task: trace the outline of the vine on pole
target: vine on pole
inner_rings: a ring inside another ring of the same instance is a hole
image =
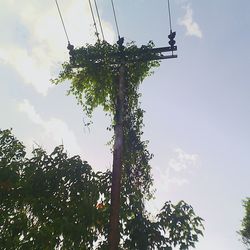
[[[119,242],[124,249],[152,249],[147,247],[170,249],[171,244],[175,247],[178,243],[182,249],[193,246],[198,239],[197,235],[202,234],[202,219],[195,216],[191,207],[183,203],[179,203],[176,207],[167,202],[159,215],[157,224],[152,224],[145,209],[144,201],[153,198],[151,168],[149,162],[152,157],[147,148],[147,141],[142,141],[143,115],[144,111],[140,107],[140,101],[139,84],[152,73],[152,69],[159,66],[159,62],[151,58],[161,58],[162,48],[154,49],[154,45],[151,41],[146,45],[138,47],[133,43],[123,46],[121,55],[121,45],[116,44],[112,45],[104,41],[99,41],[94,45],[88,45],[72,50],[70,62],[63,63],[63,69],[56,80],[52,81],[57,84],[69,79],[71,83],[68,94],[73,94],[90,119],[96,106],[100,106],[113,118],[109,129],[114,129],[113,146],[113,171],[111,197],[106,201],[110,211],[110,223],[106,238],[109,242],[109,249],[117,250]],[[168,229],[169,218],[175,216],[175,210],[180,214],[186,210],[190,215],[183,220],[186,224],[178,231],[178,235],[171,230],[177,230],[175,223]],[[123,238],[123,243],[118,239],[122,235],[129,235],[129,238]],[[167,237],[166,229],[173,236]],[[182,229],[185,236],[178,238],[182,233]],[[137,236],[144,233],[142,238]],[[191,220],[192,215],[195,221]],[[189,223],[185,219],[190,219]]]

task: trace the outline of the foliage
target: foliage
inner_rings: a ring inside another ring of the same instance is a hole
[[[243,202],[243,205],[245,209],[245,214],[242,223],[242,227],[239,233],[241,235],[243,243],[250,249],[250,198],[246,198]]]
[[[203,233],[198,229],[202,227],[201,218],[195,216],[191,207],[181,201],[176,207],[167,202],[161,212],[152,222],[151,215],[145,211],[144,200],[152,198],[152,186],[153,182],[151,174],[151,167],[149,163],[152,157],[147,148],[148,141],[142,141],[143,116],[144,112],[140,107],[139,97],[140,99],[139,86],[143,79],[151,74],[153,68],[159,66],[159,61],[148,60],[154,55],[151,49],[155,46],[151,41],[146,46],[138,47],[133,43],[128,44],[125,46],[111,45],[105,41],[99,42],[94,45],[88,45],[75,49],[71,53],[71,61],[63,64],[63,69],[60,73],[58,78],[52,81],[56,84],[69,80],[71,84],[68,94],[73,94],[88,116],[90,117],[97,106],[101,106],[113,119],[110,129],[115,125],[116,107],[116,98],[118,91],[119,68],[122,63],[125,67],[125,73],[126,85],[124,90],[125,100],[125,113],[123,123],[124,142],[123,149],[123,168],[121,194],[121,203],[122,205],[120,214],[121,222],[121,239],[122,249],[171,249],[171,246],[180,245],[181,249],[186,249],[194,244],[198,240],[197,236]],[[175,218],[171,224],[167,224],[164,214]],[[185,215],[180,221],[178,216]],[[140,236],[145,234],[145,238]]]
[[[128,44],[125,48],[124,46],[122,55],[117,44],[112,45],[104,41],[102,42],[98,42],[94,45],[87,44],[86,46],[74,49],[72,60],[63,64],[63,71],[61,71],[58,78],[53,80],[53,83],[57,84],[67,80],[71,80],[71,86],[68,93],[73,94],[86,112],[90,116],[95,108],[99,105],[103,107],[105,111],[110,112],[114,115],[115,109],[115,98],[117,91],[117,82],[119,71],[121,61],[126,61],[126,78],[128,83],[127,90],[131,102],[137,102],[138,98],[138,86],[143,79],[152,73],[151,69],[159,65],[159,62],[144,60],[150,57],[151,53],[149,49],[153,48],[154,44],[150,42],[145,46],[139,48],[133,43]]]
[[[111,175],[109,171],[102,173],[93,171],[86,161],[82,161],[79,156],[68,157],[62,146],[56,147],[52,153],[48,154],[40,148],[35,149],[30,158],[25,157],[25,147],[12,134],[9,130],[0,131],[0,241],[1,249],[95,249],[106,249],[110,200]],[[146,212],[144,208],[143,200],[137,198],[141,195],[135,184],[131,186],[129,181],[124,181],[125,186],[122,191],[122,216],[121,249],[137,250],[156,249],[169,249],[173,246],[178,246],[182,249],[187,249],[198,240],[198,235],[202,235],[202,219],[196,216],[191,206],[182,201],[176,205],[166,202],[159,214],[154,216]]]
[[[135,200],[152,197],[150,190],[152,184],[151,169],[149,162],[152,156],[147,149],[147,141],[141,141],[143,122],[143,111],[140,107],[139,99],[140,95],[139,91],[139,85],[145,77],[149,76],[152,72],[152,68],[159,66],[157,61],[148,60],[152,54],[151,50],[154,46],[153,42],[149,42],[146,46],[138,47],[133,43],[120,47],[116,44],[112,45],[105,41],[99,42],[94,45],[87,45],[83,47],[75,49],[70,61],[63,64],[63,70],[53,82],[57,84],[67,80],[71,80],[71,85],[69,93],[74,95],[82,106],[85,112],[90,116],[95,108],[99,105],[114,118],[116,114],[116,97],[118,89],[118,77],[120,64],[125,62],[126,72],[125,102],[124,135],[125,141],[124,145],[123,174],[123,187],[128,186],[133,188],[137,187],[137,196]],[[110,129],[115,124],[113,119]]]
[[[106,213],[100,211],[96,208],[100,195],[104,196],[108,195],[108,185],[110,177],[110,172],[100,173],[94,173],[91,168],[86,162],[82,162],[79,156],[68,158],[62,147],[56,147],[50,155],[40,148],[35,149],[32,154],[32,159],[24,158],[25,154],[24,146],[12,136],[9,130],[3,130],[0,135],[0,196],[1,200],[0,207],[0,241],[1,249],[53,249],[60,246],[63,249],[76,249],[80,246],[83,246],[79,249],[93,249],[93,244],[97,239],[103,229],[98,223],[102,220]]]

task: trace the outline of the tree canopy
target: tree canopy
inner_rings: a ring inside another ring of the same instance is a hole
[[[243,206],[245,210],[244,218],[243,218],[242,222],[242,226],[240,231],[239,232],[240,236],[241,235],[243,243],[247,246],[248,249],[250,249],[250,198],[246,198],[243,202]]]
[[[94,45],[87,45],[70,51],[71,57],[70,62],[65,62],[58,78],[52,81],[56,84],[70,80],[69,94],[73,94],[86,113],[90,118],[96,106],[101,106],[110,116],[112,120],[109,129],[115,128],[118,105],[118,100],[117,96],[120,91],[118,86],[119,68],[122,64],[125,69],[124,104],[124,112],[122,120],[123,145],[122,164],[120,224],[120,249],[136,250],[155,249],[171,249],[176,246],[183,250],[194,246],[203,230],[202,219],[195,215],[193,208],[182,200],[174,206],[169,200],[163,206],[159,213],[154,215],[145,210],[145,201],[153,198],[152,188],[153,184],[150,162],[152,155],[147,149],[148,141],[142,140],[143,116],[144,112],[140,106],[139,86],[143,79],[152,73],[152,68],[159,66],[159,62],[150,60],[153,46],[152,42],[139,48],[133,42],[125,46],[111,45],[104,41],[99,41]],[[111,208],[111,171],[101,172],[95,172],[86,161],[82,161],[79,156],[69,157],[64,151],[62,146],[56,147],[52,153],[48,154],[41,148],[36,148],[32,153],[32,157],[26,157],[25,146],[15,138],[10,130],[1,130],[0,138],[0,244],[5,249],[108,249],[107,241],[109,230],[109,216]]]
[[[61,83],[68,79],[71,83],[68,94],[73,94],[88,116],[90,117],[97,106],[101,106],[110,116],[112,121],[109,129],[115,128],[118,124],[116,119],[120,114],[119,110],[123,109],[122,124],[123,136],[122,145],[122,168],[121,191],[121,202],[120,221],[125,221],[129,218],[136,218],[137,224],[131,224],[134,220],[128,221],[124,224],[129,226],[130,238],[121,238],[124,243],[123,247],[130,249],[145,249],[145,245],[153,247],[156,242],[164,245],[155,245],[159,249],[164,246],[169,247],[173,242],[169,245],[165,242],[160,243],[154,239],[150,241],[150,234],[146,234],[148,228],[144,204],[144,200],[152,199],[152,192],[151,188],[153,183],[151,172],[151,167],[149,163],[152,157],[147,148],[148,141],[142,141],[143,116],[144,112],[141,108],[139,100],[141,94],[139,92],[139,85],[145,78],[151,74],[153,68],[159,66],[159,62],[151,59],[162,53],[155,54],[152,49],[154,45],[152,41],[146,45],[139,47],[132,43],[123,46],[120,39],[116,44],[112,45],[104,41],[99,41],[93,45],[88,44],[82,47],[74,49],[71,48],[70,54],[71,56],[70,61],[63,64],[63,69],[56,80],[52,81],[56,84]],[[124,77],[125,83],[121,90],[120,79],[120,70],[123,66],[125,73]],[[130,239],[144,240],[143,241],[130,244]],[[123,233],[124,225],[120,225],[121,233],[121,237]],[[171,209],[171,204],[165,206],[165,209]],[[137,238],[142,232],[145,237]],[[125,98],[121,102],[121,92]],[[143,225],[145,227],[143,232],[141,226],[135,225]],[[183,245],[183,249],[189,245],[188,243]],[[123,108],[118,104],[122,102]],[[117,139],[115,134],[113,140]]]
[[[152,68],[159,66],[159,62],[158,61],[145,60],[150,57],[152,53],[150,51],[154,46],[153,42],[151,41],[146,45],[138,47],[133,42],[122,47],[122,54],[121,49],[117,44],[112,45],[105,41],[100,41],[93,45],[87,44],[83,47],[75,48],[71,53],[71,58],[70,62],[66,62],[62,65],[63,69],[59,74],[58,78],[52,80],[53,84],[58,84],[68,80],[71,82],[70,88],[67,94],[73,94],[76,98],[79,104],[81,104],[85,112],[90,116],[95,108],[100,105],[104,110],[114,115],[115,113],[115,100],[118,89],[117,85],[117,81],[119,74],[119,68],[122,61],[126,62],[126,81],[127,83],[126,90],[131,106],[136,107],[140,95],[138,93],[138,87],[143,80],[152,73]]]
[[[1,249],[103,249],[107,249],[107,240],[110,200],[111,173],[109,171],[103,172],[95,172],[86,161],[82,161],[79,156],[69,157],[64,151],[62,146],[56,147],[50,155],[41,148],[34,149],[31,156],[27,158],[24,145],[16,139],[10,130],[0,130],[0,241]],[[132,185],[127,177],[122,188],[121,236],[120,249],[170,249],[174,246],[184,249],[194,246],[202,232],[202,219],[195,215],[193,208],[182,200],[175,206],[169,201],[165,203],[160,212],[154,216],[145,210],[142,195],[136,185]]]

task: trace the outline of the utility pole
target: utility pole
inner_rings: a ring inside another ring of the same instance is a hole
[[[123,161],[124,137],[124,119],[126,110],[125,109],[125,90],[126,84],[125,73],[124,50],[123,43],[125,38],[119,38],[117,42],[119,50],[119,56],[121,61],[119,67],[119,75],[118,80],[117,93],[115,105],[114,123],[114,132],[115,138],[113,152],[113,168],[112,175],[111,198],[111,202],[110,215],[108,240],[109,250],[117,250],[119,245],[120,237],[119,219],[120,209],[120,204],[121,182],[121,177]]]
[[[153,48],[149,49],[140,49],[132,55],[124,51],[124,45],[123,47],[124,38],[119,37],[117,43],[119,48],[118,53],[109,54],[109,57],[115,59],[115,64],[119,64],[119,76],[117,82],[117,94],[115,102],[114,127],[114,137],[113,160],[111,195],[111,203],[110,214],[109,229],[108,240],[109,250],[118,250],[120,238],[119,219],[120,209],[121,177],[123,161],[124,132],[124,117],[126,112],[125,107],[125,96],[126,80],[125,76],[126,72],[126,63],[135,62],[135,59],[131,59],[131,56],[136,56],[136,62],[145,61],[169,59],[178,57],[173,52],[177,50],[177,46],[175,46],[175,37],[176,33],[171,31],[168,37],[170,46],[166,47]],[[69,43],[67,48],[68,48],[72,65],[77,68],[83,67],[75,61],[75,53],[74,46]],[[102,54],[98,55],[90,55],[86,58],[94,62],[99,63],[103,56]],[[171,55],[164,55],[165,52],[171,52]],[[145,53],[150,55],[145,58]]]
[[[119,46],[121,61],[119,69],[119,74],[117,94],[116,101],[116,108],[114,118],[115,123],[114,132],[115,138],[113,152],[113,168],[112,175],[111,198],[110,219],[108,240],[109,250],[118,250],[120,238],[119,218],[120,210],[121,177],[123,161],[124,133],[124,114],[126,113],[125,106],[125,88],[126,84],[125,73],[125,55],[123,51],[123,46],[124,38],[120,38],[117,42]],[[158,60],[163,59],[176,58],[177,56],[173,54],[173,51],[177,50],[174,39],[176,34],[171,32],[170,37],[170,47],[165,47],[161,48],[151,49],[151,53],[152,51],[154,55],[146,59],[147,61],[152,60]],[[172,55],[165,56],[160,53],[167,52],[172,51]],[[129,55],[126,56],[127,60],[129,61]],[[143,57],[143,53],[137,54]]]
[[[125,91],[126,85],[125,72],[125,63],[167,59],[176,58],[178,57],[173,52],[177,50],[177,46],[175,46],[175,40],[176,32],[172,32],[171,21],[170,5],[168,0],[168,7],[170,27],[170,33],[168,36],[170,46],[157,48],[145,49],[143,47],[136,52],[128,53],[124,53],[124,45],[123,47],[124,38],[120,36],[114,6],[113,0],[111,0],[115,19],[118,37],[117,45],[118,44],[119,51],[108,55],[112,59],[115,64],[119,64],[119,72],[116,101],[115,103],[114,126],[114,133],[113,164],[112,176],[111,197],[110,222],[108,240],[109,250],[118,250],[120,237],[119,224],[120,202],[121,181],[121,177],[123,161],[124,133],[124,117],[126,112],[125,107]],[[69,51],[71,65],[75,68],[80,68],[85,66],[76,63],[76,51],[73,45],[71,45],[57,0],[55,0],[64,30],[68,43],[67,47]],[[101,63],[104,55],[100,53],[99,55],[87,55],[86,57],[94,63]],[[98,32],[92,7],[90,0],[89,1],[90,7],[98,41],[100,42]],[[104,41],[104,37],[99,14],[96,2],[95,5],[102,34]],[[171,52],[171,55],[164,55],[165,52]],[[151,52],[147,55],[145,58],[145,52]],[[135,58],[137,59],[130,59]]]
[[[125,95],[125,66],[123,62],[122,62],[119,69],[118,89],[117,94],[116,100],[115,123],[114,131],[115,137],[113,152],[113,167],[112,176],[111,199],[111,204],[110,219],[108,240],[109,248],[111,250],[117,250],[118,248],[120,236],[119,222],[120,206],[121,177],[123,156],[124,136],[124,126],[125,98],[124,93]]]

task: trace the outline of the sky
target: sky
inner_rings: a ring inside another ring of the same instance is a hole
[[[205,231],[196,248],[200,250],[241,250],[245,248],[236,232],[240,227],[243,216],[242,200],[250,195],[250,70],[250,51],[248,47],[250,43],[250,1],[213,1],[171,0],[172,28],[177,34],[178,58],[162,61],[160,67],[142,83],[140,90],[142,94],[141,103],[145,111],[144,124],[144,138],[150,141],[149,150],[155,155],[151,163],[156,191],[154,200],[147,205],[151,212],[158,212],[165,201],[170,200],[174,203],[183,200],[192,205],[196,213],[204,219]],[[38,144],[49,152],[56,146],[63,143],[69,155],[79,154],[97,170],[111,169],[112,157],[107,143],[113,135],[105,129],[110,122],[101,109],[97,109],[93,118],[93,124],[88,129],[84,124],[88,120],[72,96],[66,96],[69,82],[56,86],[52,85],[50,80],[58,75],[63,61],[68,60],[67,42],[54,0],[33,1],[0,0],[0,125],[1,129],[13,128],[13,132],[26,146],[29,153]],[[114,0],[120,34],[125,37],[126,42],[135,41],[139,45],[145,44],[152,39],[157,47],[168,46],[169,22],[166,0]],[[95,42],[94,29],[87,0],[58,0],[64,19],[70,41],[73,45],[78,46]],[[106,40],[113,44],[117,39],[116,30],[110,0],[97,0]]]

